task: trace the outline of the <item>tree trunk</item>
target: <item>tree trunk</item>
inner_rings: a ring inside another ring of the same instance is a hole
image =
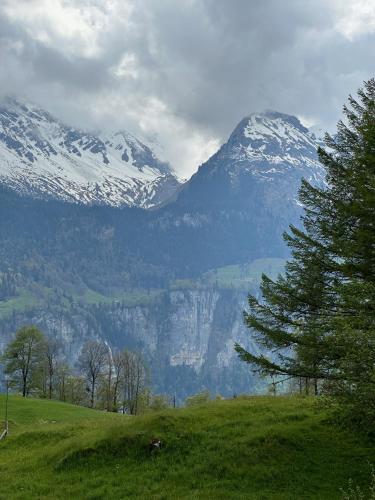
[[[118,383],[117,378],[115,384],[114,382],[113,394],[112,411],[114,412],[116,411],[117,413],[117,397],[118,387]]]
[[[24,372],[22,375],[22,396],[25,397],[26,397],[27,391],[27,372]]]
[[[306,376],[305,381],[305,394],[308,395],[309,395],[309,380]]]
[[[61,378],[60,391],[60,400],[64,401],[65,403],[65,377],[64,374]]]
[[[112,379],[112,368],[111,365],[108,374],[108,378],[107,397],[107,412],[110,412],[111,410],[111,397]]]
[[[314,395],[317,396],[318,394],[318,379],[315,378],[314,381]]]
[[[94,398],[95,384],[95,380],[96,379],[92,378],[91,385],[91,408],[94,408]]]

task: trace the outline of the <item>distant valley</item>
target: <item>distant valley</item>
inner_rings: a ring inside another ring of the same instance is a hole
[[[236,357],[232,347],[235,341],[248,346],[252,342],[241,320],[248,292],[256,293],[262,271],[274,275],[282,271],[287,252],[281,236],[290,223],[298,224],[301,208],[296,200],[302,176],[319,185],[324,182],[323,171],[318,162],[316,152],[319,142],[295,117],[275,112],[251,115],[240,122],[224,145],[182,187],[169,166],[159,161],[149,148],[130,135],[120,134],[104,139],[63,126],[41,110],[12,101],[0,109],[0,173],[1,185],[0,208],[0,348],[4,346],[16,328],[25,323],[37,324],[47,333],[63,339],[66,356],[74,361],[81,345],[88,338],[101,338],[118,347],[130,347],[143,353],[151,369],[154,390],[182,397],[203,388],[226,395],[260,389],[262,385]]]

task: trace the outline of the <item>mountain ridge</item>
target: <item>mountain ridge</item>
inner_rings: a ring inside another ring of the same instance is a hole
[[[22,193],[41,198],[54,198],[77,203],[150,208],[163,203],[171,197],[180,184],[170,165],[159,160],[151,149],[128,132],[123,130],[108,134],[96,134],[66,125],[38,106],[7,97],[0,104],[0,178],[3,183]]]
[[[317,149],[322,143],[294,116],[274,111],[267,111],[262,113],[253,113],[242,119],[219,150],[200,166],[198,170],[182,188],[175,204],[181,211],[190,209],[195,205],[197,211],[208,206],[212,208],[235,206],[247,209],[251,206],[254,196],[258,198],[261,205],[277,218],[281,208],[290,212],[290,205],[297,207],[298,217],[300,212],[297,196],[302,177],[316,185],[325,186],[324,171],[318,160]]]

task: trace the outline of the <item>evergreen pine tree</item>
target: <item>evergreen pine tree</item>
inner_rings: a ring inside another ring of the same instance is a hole
[[[303,230],[291,226],[291,233],[284,236],[291,251],[291,259],[287,264],[285,274],[274,281],[263,275],[261,287],[263,298],[260,302],[253,296],[249,297],[250,312],[244,315],[247,325],[254,330],[258,342],[273,354],[268,356],[251,354],[236,344],[236,349],[242,359],[253,365],[254,369],[267,374],[285,374],[328,381],[338,395],[349,395],[353,401],[358,394],[361,400],[374,397],[374,412],[375,404],[375,227],[375,80],[371,79],[358,93],[358,101],[349,96],[349,107],[343,107],[347,123],[339,122],[335,137],[326,136],[326,150],[318,149],[319,158],[326,171],[327,187],[322,189],[313,186],[304,180],[300,192],[300,201],[304,204]]]

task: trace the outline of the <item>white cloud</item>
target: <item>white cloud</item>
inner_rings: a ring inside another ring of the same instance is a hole
[[[134,133],[156,139],[163,147],[165,157],[170,160],[181,175],[187,176],[223,142],[240,119],[252,111],[271,108],[305,117],[307,123],[320,124],[324,128],[331,128],[338,118],[347,95],[361,85],[362,80],[375,75],[373,48],[375,41],[375,5],[373,0],[267,0],[263,2],[255,0],[2,0],[0,4],[0,55],[2,66],[0,77],[0,94],[11,92],[24,94],[52,111],[66,121],[87,127],[106,128],[126,128]]]
[[[353,40],[357,37],[373,33],[375,33],[375,4],[373,0],[336,0],[336,7],[338,19],[336,25],[337,30],[346,36],[348,39]]]
[[[127,25],[132,10],[130,4],[125,1],[107,1],[99,2],[92,0],[81,1],[67,0],[3,0],[2,9],[9,19],[19,24],[31,38],[49,47],[62,51],[66,54],[73,55],[79,54],[86,57],[94,57],[100,53],[100,36],[110,30],[113,22],[121,15],[121,23]]]
[[[139,63],[138,63],[136,55],[133,53],[125,53],[121,59],[120,62],[115,65],[112,69],[114,75],[119,78],[130,78],[137,79],[139,76],[138,67]]]

